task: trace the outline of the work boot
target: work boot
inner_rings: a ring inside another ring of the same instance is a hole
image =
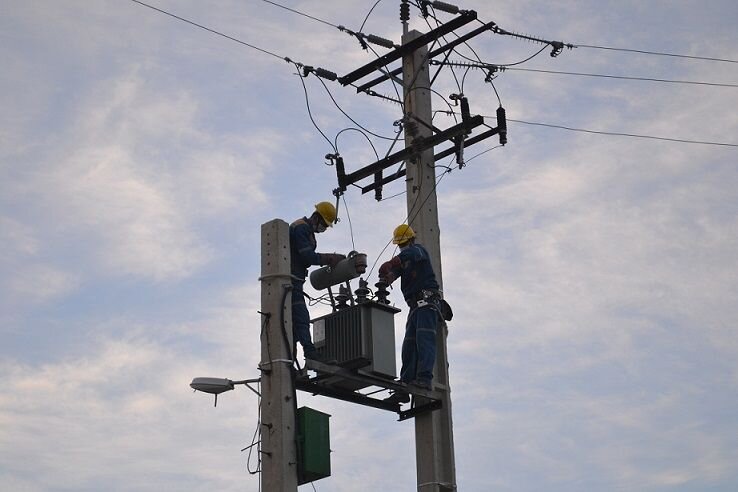
[[[305,352],[304,355],[306,360],[313,360],[319,362],[325,363],[325,357],[320,353],[316,350],[311,350],[313,351]]]
[[[431,391],[433,390],[432,383],[428,381],[415,380],[409,383],[409,384],[418,388],[426,390]]]
[[[338,363],[336,359],[328,359],[322,354],[316,350],[314,350],[309,352],[305,353],[305,360],[313,360],[321,363],[333,365]]]
[[[392,403],[396,403],[400,404],[403,403],[407,403],[410,401],[410,397],[408,393],[395,391],[392,395],[384,399],[385,402]]]

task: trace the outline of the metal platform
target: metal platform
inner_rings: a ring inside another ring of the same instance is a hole
[[[368,373],[362,372],[361,368],[351,368],[318,362],[313,360],[306,360],[302,373],[298,374],[295,381],[296,389],[316,395],[320,395],[397,413],[400,421],[410,419],[422,413],[442,408],[442,392],[438,390],[426,390],[397,381],[383,378]],[[390,395],[390,390],[412,395],[411,403],[404,409],[402,404],[385,401]],[[346,388],[346,382],[360,383],[361,390],[351,390]]]

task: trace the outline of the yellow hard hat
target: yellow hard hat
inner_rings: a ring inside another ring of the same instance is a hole
[[[337,212],[335,207],[332,203],[325,201],[316,204],[315,207],[316,210],[323,219],[327,226],[332,227],[337,217]]]
[[[407,224],[401,224],[394,229],[393,236],[393,244],[400,245],[398,244],[403,244],[416,237],[414,230]]]

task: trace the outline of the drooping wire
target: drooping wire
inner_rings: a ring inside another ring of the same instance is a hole
[[[298,63],[292,62],[295,66],[297,70],[297,75],[301,82],[304,92],[306,105],[309,117],[313,125],[317,130],[329,144],[332,148],[334,152],[338,152],[335,146],[325,134],[318,126],[313,117],[310,105],[308,93],[304,80],[304,76],[300,72],[300,67]]]
[[[545,50],[548,46],[549,45],[544,45],[541,49],[532,55],[525,59],[514,63],[503,64],[499,64],[498,66],[503,67],[509,67],[522,64],[529,61],[537,56]]]
[[[352,245],[352,250],[356,252],[356,249],[354,241],[354,236],[350,214],[347,203],[345,197],[345,193],[342,197],[347,216],[349,223],[350,232]]]
[[[371,135],[381,139],[390,140],[394,140],[394,137],[388,137],[375,133],[368,129],[363,126],[354,120],[351,116],[347,114],[337,102],[331,92],[322,78],[316,77],[320,82],[323,86],[325,90],[334,104],[339,110],[345,116],[352,122],[360,128]]]
[[[469,162],[481,156],[498,148],[504,147],[502,145],[498,145],[491,148],[485,150],[467,159],[465,159],[465,163],[467,166]]]
[[[376,148],[365,132],[357,128],[347,127],[338,132],[335,138],[335,143],[334,147],[338,153],[338,137],[343,133],[347,131],[355,131],[359,133],[365,137],[370,145],[378,161],[379,160],[379,156],[377,152]]]
[[[382,0],[377,0],[371,8],[365,17],[359,29],[359,32],[362,32],[365,25],[373,11],[376,7]]]

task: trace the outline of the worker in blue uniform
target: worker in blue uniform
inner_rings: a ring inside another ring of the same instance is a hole
[[[315,234],[324,232],[336,222],[337,214],[335,206],[329,202],[321,202],[315,205],[315,210],[310,217],[304,217],[293,222],[289,227],[292,283],[292,312],[293,334],[295,341],[301,344],[306,359],[322,360],[311,340],[310,329],[310,316],[305,301],[303,285],[307,276],[309,267],[313,265],[328,265],[333,267],[346,257],[340,253],[316,253],[317,244]]]
[[[436,333],[439,322],[441,298],[439,288],[427,250],[415,241],[416,234],[408,224],[402,224],[393,231],[393,243],[399,245],[400,253],[380,266],[379,279],[390,285],[396,278],[401,278],[401,290],[410,309],[407,320],[401,355],[402,365],[400,376],[400,381],[425,389],[432,389],[433,370],[436,353]],[[410,397],[406,394],[396,393],[391,398],[397,402],[408,402]]]

